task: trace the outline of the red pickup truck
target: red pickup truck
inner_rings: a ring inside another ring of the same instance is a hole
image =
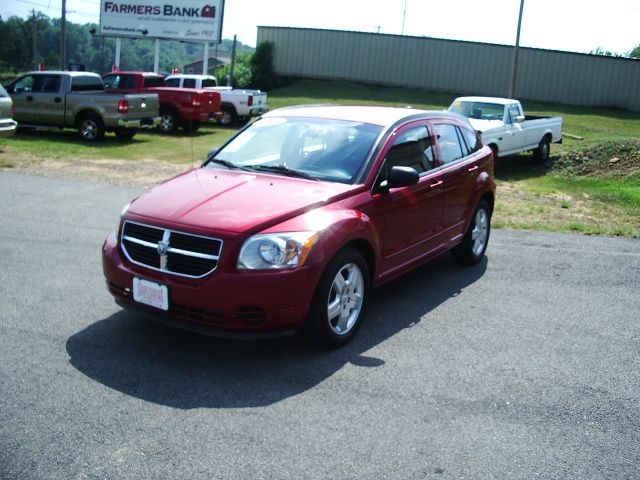
[[[103,247],[103,266],[109,290],[119,304],[166,323],[219,336],[267,336],[301,331],[309,341],[332,348],[350,341],[360,325],[373,288],[449,250],[463,264],[481,263],[488,245],[494,200],[493,157],[467,119],[457,114],[401,108],[353,106],[305,106],[271,111],[241,131],[218,150],[210,152],[206,164],[158,186],[131,202],[123,211],[119,230],[110,234]]]
[[[174,132],[181,126],[186,130],[195,131],[199,128],[202,122],[207,122],[213,116],[221,111],[221,97],[219,93],[210,90],[198,89],[189,89],[165,87],[165,81],[162,75],[150,72],[113,72],[102,75],[105,91],[120,93],[154,93],[159,95],[159,110],[161,118],[161,122],[158,128],[163,132],[168,133]]]

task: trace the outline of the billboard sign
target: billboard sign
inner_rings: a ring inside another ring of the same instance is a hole
[[[100,25],[100,34],[107,36],[124,37],[173,39],[187,41],[219,42],[221,38],[224,0],[101,0]]]

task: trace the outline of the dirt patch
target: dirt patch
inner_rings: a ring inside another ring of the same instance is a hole
[[[59,160],[50,160],[35,162],[23,162],[18,160],[4,165],[0,162],[0,168],[9,168],[13,171],[18,171],[33,174],[61,178],[68,178],[121,185],[150,187],[190,169],[199,164],[179,164],[150,160],[127,161],[119,160],[75,160],[71,161]]]
[[[609,142],[587,147],[574,151],[561,153],[553,162],[550,168],[550,173],[564,173],[572,175],[597,177],[602,178],[625,178],[640,177],[640,140],[630,140],[623,142]]]

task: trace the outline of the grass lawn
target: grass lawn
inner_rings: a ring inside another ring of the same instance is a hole
[[[566,136],[562,145],[552,145],[552,160],[546,164],[535,163],[531,155],[526,154],[498,160],[496,175],[498,193],[493,226],[516,228],[640,237],[640,114],[610,109],[591,108],[523,101],[526,112],[535,115],[558,115],[564,118],[564,132],[584,138],[577,141]],[[131,168],[143,161],[189,166],[200,163],[210,149],[222,145],[236,130],[207,126],[191,136],[185,133],[169,136],[154,133],[140,133],[130,142],[119,140],[109,133],[104,141],[91,145],[82,142],[73,130],[19,133],[10,139],[0,139],[0,168],[15,168],[59,162],[94,162],[115,161],[131,163]],[[301,80],[287,87],[269,92],[269,105],[271,109],[300,104],[372,104],[441,110],[446,109],[456,95],[411,89],[355,84],[346,82]]]

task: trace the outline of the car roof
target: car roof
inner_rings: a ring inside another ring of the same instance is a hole
[[[519,102],[518,100],[506,98],[496,97],[472,96],[467,96],[463,97],[458,97],[453,101],[477,102],[491,103],[503,105],[511,104]]]
[[[262,118],[281,117],[296,117],[323,118],[358,122],[384,126],[392,125],[400,121],[414,117],[417,119],[422,118],[443,118],[454,119],[468,125],[468,120],[460,115],[444,111],[430,111],[405,107],[363,106],[331,105],[302,105],[277,109],[264,114]]]
[[[189,78],[202,79],[206,79],[215,78],[215,77],[211,75],[195,74],[172,74],[167,76],[167,78]]]
[[[72,76],[89,76],[100,77],[100,75],[96,73],[92,72],[80,71],[73,71],[51,70],[43,70],[41,71],[34,71],[28,72],[29,75],[40,74],[44,75],[47,74],[53,74],[58,75],[62,74]]]

